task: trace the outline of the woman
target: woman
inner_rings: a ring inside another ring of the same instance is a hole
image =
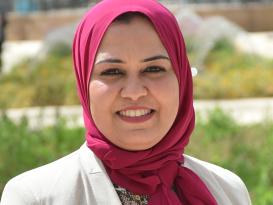
[[[105,0],[98,4],[87,13],[83,18],[77,29],[73,46],[73,55],[75,72],[77,80],[78,91],[83,109],[83,113],[86,130],[86,143],[77,151],[57,161],[45,166],[20,175],[9,182],[3,192],[2,205],[20,204],[93,205],[147,204],[152,205],[246,205],[251,204],[247,190],[241,180],[235,174],[216,166],[182,154],[194,127],[194,114],[192,94],[192,77],[181,32],[174,17],[169,11],[156,1],[152,0]]]

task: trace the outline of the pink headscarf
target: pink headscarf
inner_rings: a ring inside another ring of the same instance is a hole
[[[195,118],[193,106],[192,85],[192,79],[190,67],[187,57],[183,38],[174,16],[164,7],[155,0],[104,0],[89,10],[83,18],[77,29],[74,40],[73,49],[73,55],[74,65],[77,82],[78,92],[83,109],[84,120],[86,129],[86,138],[88,146],[102,161],[112,182],[136,194],[141,194],[150,195],[149,204],[154,205],[216,205],[217,203],[214,198],[200,178],[194,173],[183,165],[184,158],[183,157],[184,147],[188,144],[189,138],[194,127]],[[123,150],[112,144],[105,138],[97,128],[91,116],[89,105],[89,82],[97,50],[105,32],[114,19],[120,15],[127,12],[138,12],[144,14],[152,23],[168,53],[179,82],[179,98],[180,102],[176,120],[167,134],[158,144],[148,150],[135,152]],[[172,190],[175,185],[176,194]]]

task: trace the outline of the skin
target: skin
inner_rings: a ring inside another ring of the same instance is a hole
[[[152,25],[146,18],[140,17],[135,17],[128,25],[120,22],[113,22],[108,29],[103,38],[97,53],[89,86],[90,108],[93,120],[100,132],[110,141],[117,146],[124,149],[133,151],[149,149],[162,140],[171,127],[177,115],[179,104],[179,90],[177,78],[174,72],[167,52]],[[152,110],[152,113],[143,118],[134,117],[123,119],[119,112],[123,110],[138,110],[141,109]]]

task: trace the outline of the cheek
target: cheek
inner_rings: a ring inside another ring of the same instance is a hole
[[[107,91],[107,87],[102,83],[98,81],[94,80],[95,81],[91,81],[89,85],[89,89],[90,107],[92,114],[96,109],[98,102],[102,101],[103,103],[103,99],[105,95],[104,93],[108,92]]]
[[[113,124],[111,120],[113,118],[109,116],[113,114],[113,107],[115,99],[116,93],[116,87],[111,85],[111,86],[101,81],[97,80],[92,80],[89,85],[89,86],[90,108],[92,117],[96,126],[104,136],[110,136],[112,135],[111,130],[113,130]]]
[[[114,99],[115,93],[115,88],[106,84],[101,81],[96,80],[92,80],[89,85],[89,86],[90,108],[93,119],[94,118],[97,116],[94,114],[100,113],[100,115],[106,114],[107,113],[103,113],[107,110],[111,109],[111,106]]]
[[[172,124],[174,121],[176,117],[178,111],[179,105],[179,87],[177,79],[175,76],[170,76],[169,78],[165,78],[154,84],[153,85],[153,95],[157,100],[159,104],[160,108],[160,116],[161,120],[168,124]]]
[[[172,108],[178,108],[179,104],[179,87],[178,82],[175,76],[171,76],[167,78],[165,78],[160,80],[155,83],[151,84],[152,89],[155,97],[158,98],[159,103],[167,107]]]

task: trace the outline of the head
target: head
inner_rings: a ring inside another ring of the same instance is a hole
[[[179,27],[173,15],[156,1],[152,0],[135,0],[127,3],[121,0],[104,0],[91,11],[87,13],[78,27],[74,41],[73,54],[79,94],[84,111],[84,119],[87,130],[87,141],[90,146],[95,146],[102,143],[106,149],[110,144],[122,149],[133,151],[146,150],[153,147],[171,147],[180,142],[181,149],[186,145],[194,123],[194,115],[192,101],[192,83],[191,74],[184,43]],[[108,10],[109,6],[114,10]]]
[[[95,124],[102,134],[112,143],[121,148],[128,150],[144,150],[152,147],[162,140],[171,127],[177,115],[179,104],[179,90],[178,81],[168,54],[152,24],[145,16],[137,13],[125,13],[112,22],[105,33],[103,37],[96,55],[89,85],[89,97],[91,114]]]

